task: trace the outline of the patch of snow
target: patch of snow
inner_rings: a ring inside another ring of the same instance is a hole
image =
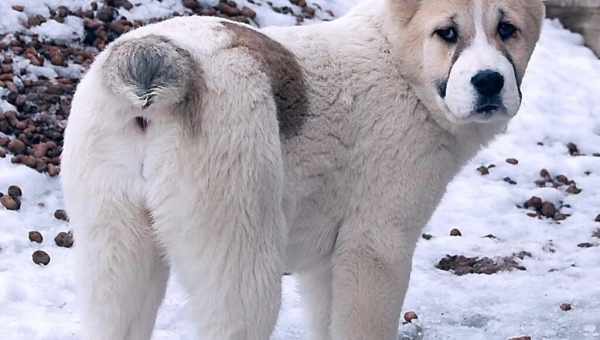
[[[25,14],[13,10],[11,6],[10,2],[4,1],[0,1],[0,34],[4,34],[9,32],[13,32],[22,29],[21,21],[22,22],[26,21],[27,18]]]
[[[58,42],[67,43],[76,40],[82,40],[84,36],[83,20],[81,18],[74,16],[66,16],[64,23],[60,23],[54,20],[50,20],[38,26],[32,28],[31,32],[39,35],[42,41],[53,40]]]

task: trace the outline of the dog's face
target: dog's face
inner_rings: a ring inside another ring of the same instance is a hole
[[[397,18],[388,25],[397,25],[395,33],[389,38],[402,59],[402,68],[421,96],[426,97],[427,101],[436,103],[449,121],[456,123],[483,122],[506,120],[517,113],[521,100],[520,85],[530,58],[540,34],[541,26],[545,11],[541,0],[389,0],[391,15]]]

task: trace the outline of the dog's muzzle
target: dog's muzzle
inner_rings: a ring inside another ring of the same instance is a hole
[[[471,80],[471,82],[477,93],[478,97],[474,111],[480,117],[476,117],[482,120],[486,120],[492,117],[496,113],[507,111],[502,101],[501,94],[504,87],[504,77],[498,72],[491,70],[484,70],[476,74]]]

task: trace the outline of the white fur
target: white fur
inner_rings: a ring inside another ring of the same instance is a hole
[[[202,70],[207,89],[203,96],[200,132],[192,136],[164,105],[144,112],[127,98],[111,92],[102,84],[101,73],[109,51],[102,53],[78,87],[66,133],[63,157],[63,176],[66,205],[75,229],[83,320],[82,338],[88,340],[149,340],[158,307],[163,296],[169,268],[177,272],[190,296],[191,318],[203,340],[267,340],[276,321],[280,300],[280,274],[287,270],[298,275],[307,304],[311,340],[390,340],[396,337],[399,315],[410,275],[411,259],[418,237],[454,174],[482,145],[505,127],[506,122],[455,125],[431,114],[419,98],[400,73],[381,23],[387,9],[378,1],[361,7],[335,22],[297,28],[270,28],[263,31],[292,51],[304,69],[311,114],[298,136],[287,139],[279,136],[269,80],[251,56],[229,47],[233,37],[213,18],[179,18],[141,28],[120,38],[121,42],[150,34],[163,34],[191,53]],[[150,122],[145,132],[135,125],[135,116],[145,116]],[[483,65],[498,59],[491,54],[470,60]]]

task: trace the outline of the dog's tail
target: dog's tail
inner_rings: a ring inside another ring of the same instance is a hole
[[[144,109],[157,104],[176,104],[183,101],[193,90],[196,73],[193,59],[189,52],[176,46],[167,38],[156,35],[150,35],[137,38],[115,43],[110,50],[102,70],[105,83],[116,96],[123,96],[135,106]]]

